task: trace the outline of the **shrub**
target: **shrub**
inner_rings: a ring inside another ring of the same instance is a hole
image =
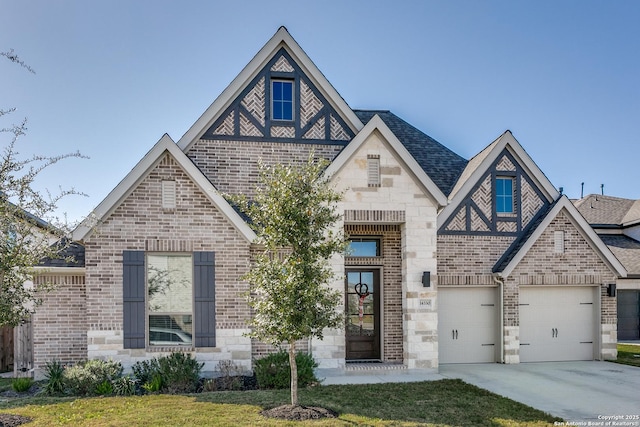
[[[150,381],[146,382],[142,385],[142,388],[148,393],[152,393],[159,392],[162,388],[163,384],[161,375],[160,374],[156,374]]]
[[[139,384],[143,385],[151,382],[155,376],[160,375],[160,367],[157,358],[152,358],[154,359],[140,361],[135,363],[132,367],[132,371]]]
[[[61,362],[53,360],[55,361],[45,363],[45,373],[46,383],[44,389],[45,393],[51,395],[62,394],[64,391],[64,366]]]
[[[33,384],[33,379],[29,377],[21,377],[19,378],[14,378],[12,381],[12,387],[15,391],[20,393],[25,392],[29,390]]]
[[[198,390],[200,372],[204,364],[197,361],[188,353],[177,353],[170,353],[170,355],[139,362],[133,365],[132,369],[135,376],[146,392],[163,391],[174,393],[194,392]]]
[[[289,359],[288,353],[284,351],[270,354],[255,361],[255,372],[259,388],[264,389],[274,388],[279,389],[290,387],[291,377]],[[298,387],[305,387],[319,381],[313,371],[318,365],[310,354],[300,352],[296,354],[296,360],[298,375]]]
[[[89,395],[98,393],[98,391],[105,391],[104,381],[110,383],[121,376],[123,369],[120,362],[111,360],[106,361],[100,360],[90,360],[84,363],[79,364],[65,370],[64,375],[64,382],[67,390],[74,395]]]
[[[111,382],[105,379],[102,383],[98,384],[98,385],[95,390],[95,394],[102,396],[107,396],[113,394],[113,386]]]
[[[129,376],[124,376],[119,378],[118,378],[113,381],[113,391],[116,395],[121,396],[130,396],[136,394],[136,389],[137,383],[136,379],[132,378]]]
[[[168,356],[157,359],[160,366],[160,371],[162,378],[162,388],[171,393],[187,393],[196,391],[199,384],[200,372],[204,364],[192,358],[191,354],[185,353],[173,353]]]
[[[220,373],[219,377],[214,378],[204,381],[203,386],[204,391],[240,390],[244,389],[244,377],[242,376],[243,372],[242,368],[230,360],[221,360],[216,367],[216,371]]]

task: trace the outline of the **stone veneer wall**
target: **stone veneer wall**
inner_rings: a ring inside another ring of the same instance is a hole
[[[401,230],[400,248],[401,258],[403,361],[407,368],[434,369],[438,367],[436,294],[435,287],[437,282],[436,241],[436,230],[437,204],[426,192],[406,166],[391,149],[380,133],[374,132],[363,142],[359,148],[335,175],[332,180],[337,189],[344,192],[343,201],[339,203],[339,210],[347,214],[352,211],[360,213],[335,225],[338,230],[342,230],[345,224],[397,224]],[[322,368],[339,368],[345,365],[345,342],[344,329],[326,331],[323,341],[313,340],[313,351]],[[378,157],[380,161],[380,186],[368,186],[367,161],[368,156]],[[337,291],[344,292],[344,280],[345,258],[337,255],[331,262],[338,278],[332,285]],[[425,288],[422,284],[422,274],[425,270],[431,272],[431,287]]]
[[[259,182],[258,160],[262,160],[267,165],[279,163],[290,164],[303,164],[312,151],[316,157],[331,160],[343,149],[343,145],[325,145],[306,143],[283,143],[250,141],[214,140],[199,140],[186,153],[204,174],[221,192],[233,194],[245,194],[250,197],[255,193],[256,186]]]
[[[49,274],[36,277],[34,283],[38,284],[47,283],[54,285],[54,289],[44,295],[43,302],[32,316],[33,338],[32,344],[34,365],[36,378],[41,378],[45,364],[55,360],[67,365],[87,360],[87,336],[85,280],[84,271],[80,271],[76,274],[70,273],[59,275],[53,275]]]
[[[247,331],[248,307],[241,295],[248,290],[248,285],[239,279],[249,268],[250,245],[226,218],[212,204],[188,177],[172,157],[166,154],[162,160],[122,202],[107,219],[85,243],[87,272],[86,285],[87,300],[88,350],[89,358],[113,358],[121,360],[126,367],[140,360],[157,356],[159,351],[170,351],[176,348],[150,349],[123,349],[122,258],[123,250],[174,252],[215,251],[216,299],[216,347],[191,349],[199,360],[205,362],[204,371],[214,370],[219,360],[232,360],[247,369],[251,368],[251,341],[242,334]],[[162,209],[161,180],[176,180],[176,209]]]
[[[353,236],[372,236],[381,237],[381,257],[345,257],[345,267],[354,266],[362,267],[369,266],[382,266],[381,282],[382,286],[382,314],[383,322],[382,326],[383,334],[381,338],[383,349],[383,360],[387,362],[403,362],[402,298],[402,270],[401,247],[401,231],[399,225],[357,224],[345,224],[345,234]]]

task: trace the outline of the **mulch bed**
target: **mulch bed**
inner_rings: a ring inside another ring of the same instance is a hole
[[[30,418],[18,415],[8,414],[0,414],[0,427],[13,427],[28,423],[32,421]]]
[[[335,418],[339,415],[337,413],[329,409],[318,407],[311,407],[296,405],[284,405],[260,412],[261,415],[270,418],[274,418],[297,421],[326,418]]]

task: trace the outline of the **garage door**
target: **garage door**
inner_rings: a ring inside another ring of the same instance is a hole
[[[520,362],[549,361],[593,360],[596,340],[596,324],[597,314],[594,287],[529,287],[520,289],[519,309],[520,313]]]
[[[617,299],[618,327],[618,340],[640,340],[640,291],[636,290],[618,290]]]
[[[439,348],[439,363],[473,363],[496,362],[499,349],[499,307],[497,295],[497,288],[438,288]]]

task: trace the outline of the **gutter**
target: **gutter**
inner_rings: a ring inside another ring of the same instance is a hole
[[[499,345],[500,357],[499,363],[503,364],[505,363],[505,359],[504,336],[504,279],[498,275],[494,275],[493,278],[494,282],[498,285],[499,289],[500,301],[499,300],[500,308],[500,319],[499,324],[501,333],[500,334],[500,341]]]

